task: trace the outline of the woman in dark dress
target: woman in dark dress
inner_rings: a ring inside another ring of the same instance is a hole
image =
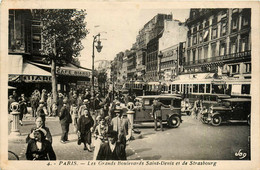
[[[79,135],[81,140],[79,144],[82,142],[84,145],[84,150],[88,150],[88,151],[92,152],[92,151],[90,147],[91,143],[91,132],[93,128],[94,122],[93,118],[92,118],[88,109],[85,109],[83,115],[81,115],[78,121],[78,127],[77,125],[78,131],[77,129],[78,135]]]
[[[29,141],[28,145],[27,146],[26,156],[27,160],[56,160],[56,156],[52,147],[51,143],[45,139],[45,136],[47,132],[43,129],[42,128],[34,131],[34,139]]]
[[[97,157],[97,160],[126,160],[126,154],[124,145],[116,141],[118,140],[118,135],[116,131],[111,131],[107,133],[108,142],[103,142],[105,143],[101,144]]]

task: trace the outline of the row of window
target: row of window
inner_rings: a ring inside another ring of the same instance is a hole
[[[204,29],[203,31],[198,31],[197,33],[197,26],[193,28],[190,29],[193,30],[193,35],[190,35],[190,30],[188,33],[188,47],[190,47],[192,45],[196,45],[201,43],[206,42],[210,40],[214,40],[214,39],[218,38],[218,33],[220,30],[220,37],[225,36],[227,33],[228,26],[227,25],[227,19],[225,18],[221,21],[221,25],[219,28],[218,25],[213,25],[212,23],[211,35],[209,35],[209,28]],[[236,15],[232,17],[231,24],[231,33],[237,31],[239,26],[239,16],[236,16]],[[250,15],[243,14],[241,17],[242,17],[241,26],[242,29],[249,26],[250,18],[251,18]],[[192,42],[191,40],[192,38]],[[214,22],[214,19],[213,20]]]
[[[205,94],[227,94],[231,95],[242,94],[250,94],[250,84],[229,84],[225,85],[223,84],[219,85],[207,84],[201,84],[197,83],[199,84],[172,84],[171,87],[172,93],[176,92],[183,93],[188,94],[186,93],[192,94],[196,94],[200,93]]]
[[[217,43],[215,42],[210,44],[211,48],[211,50],[209,54],[209,49],[208,45],[207,45],[190,50],[187,51],[187,56],[190,62],[191,61],[196,61],[196,60],[212,58],[218,56],[223,56],[229,53],[229,54],[233,54],[238,52],[236,51],[243,52],[250,50],[249,37],[249,35],[247,34],[245,35],[241,35],[241,38],[238,40],[236,36],[233,40],[233,38],[230,39],[229,47],[229,51],[227,51],[227,44],[225,40],[219,42],[219,47],[217,50]],[[239,48],[238,45],[238,41],[239,43]]]

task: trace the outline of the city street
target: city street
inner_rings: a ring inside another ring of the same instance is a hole
[[[165,131],[159,131],[155,132],[152,128],[139,128],[142,132],[138,138],[129,142],[126,149],[128,160],[230,160],[249,159],[249,141],[250,127],[245,123],[224,124],[218,127],[214,127],[209,125],[204,124],[192,117],[184,116],[183,121],[179,128],[173,129],[169,129],[165,126]],[[46,126],[50,128],[53,138],[53,146],[58,160],[92,160],[93,155],[94,154],[83,150],[83,145],[77,145],[77,137],[73,131],[72,124],[70,127],[69,141],[65,144],[60,143],[61,128],[57,117],[55,118],[51,117],[47,119]],[[21,126],[21,135],[17,141],[9,141],[8,149],[14,152],[19,156],[20,160],[25,160],[26,145],[25,140],[26,136],[34,125],[34,120],[29,116],[24,119],[24,126]],[[238,156],[240,152],[246,157],[243,158]],[[10,125],[9,127],[9,134],[10,132]]]

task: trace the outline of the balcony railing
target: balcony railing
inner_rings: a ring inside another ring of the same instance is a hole
[[[228,60],[233,60],[245,58],[251,57],[251,50],[247,51],[236,53],[229,54],[215,57],[208,58],[192,61],[185,62],[183,65],[186,66],[198,65],[205,64],[213,62],[221,61],[224,62]]]

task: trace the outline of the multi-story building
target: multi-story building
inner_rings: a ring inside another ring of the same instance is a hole
[[[159,80],[158,73],[158,56],[159,50],[158,52],[159,43],[159,39],[162,35],[162,32],[164,28],[164,21],[167,20],[172,20],[172,15],[162,14],[158,14],[145,25],[149,25],[149,31],[147,35],[148,39],[146,54],[147,54],[146,57],[145,63],[146,67],[145,78],[147,82],[157,81]]]
[[[136,44],[133,44],[133,46],[127,55],[128,60],[127,61],[127,79],[130,80],[136,80],[137,76],[136,71],[136,57],[137,59],[136,52]]]
[[[149,21],[148,23],[144,25],[144,26],[139,32],[139,33],[136,38],[137,47],[136,51],[137,59],[136,58],[137,64],[136,68],[137,76],[138,80],[144,80],[145,71],[146,67],[145,68],[146,62],[146,55],[147,45],[149,41],[149,37],[148,37],[151,30],[152,24],[149,24]]]
[[[127,72],[128,58],[126,52],[124,52],[124,54],[122,68],[121,73],[122,71],[122,80],[124,84],[126,83],[127,79]]]
[[[123,85],[122,69],[123,61],[124,54],[123,52],[119,52],[116,56],[113,61],[113,69],[111,71],[112,76],[114,84],[114,85],[117,89],[121,89]]]
[[[169,21],[167,20],[164,21],[164,28],[162,37],[159,40],[159,61],[158,65],[160,66],[158,72],[160,72],[160,80],[166,83],[167,82],[173,81],[177,75],[179,71],[180,67],[179,59],[182,57],[182,51],[183,51],[185,47],[183,45],[186,40],[186,33],[188,29],[185,27],[185,23],[183,23],[178,20],[173,19]]]
[[[175,82],[176,86],[178,84],[183,86],[178,86],[177,91],[180,91],[184,93],[224,93],[232,95],[250,95],[251,73],[251,9],[223,9],[191,9],[189,18],[186,22],[188,29],[187,35],[185,56],[183,59],[183,71],[181,76],[179,76],[179,80]]]

